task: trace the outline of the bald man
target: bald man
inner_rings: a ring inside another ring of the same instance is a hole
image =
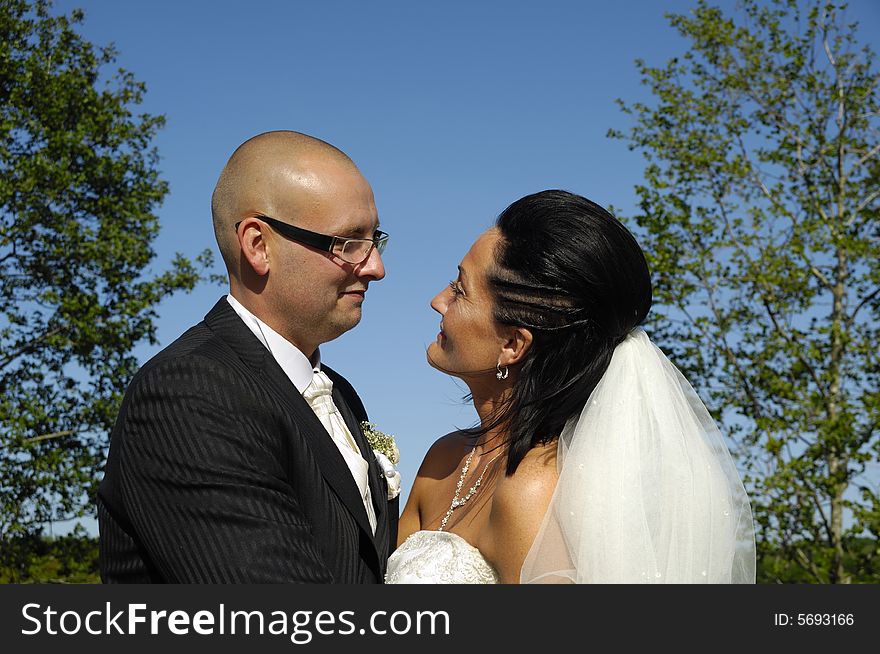
[[[106,471],[98,493],[101,574],[104,582],[243,583],[381,583],[397,529],[398,505],[360,427],[367,415],[351,384],[321,362],[319,347],[358,324],[368,286],[386,275],[380,254],[388,238],[380,231],[372,190],[349,157],[328,143],[294,132],[269,132],[250,139],[234,152],[220,175],[211,202],[216,239],[230,278],[230,290],[199,323],[142,367],[128,388],[112,436]]]

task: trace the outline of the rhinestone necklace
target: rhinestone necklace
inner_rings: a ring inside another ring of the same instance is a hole
[[[476,447],[475,445],[466,459],[460,475],[452,502],[437,531],[443,531],[454,510],[464,505],[477,491],[488,468],[501,454],[500,452],[488,462],[474,484],[463,497],[459,499],[459,495],[465,478],[469,469]]]

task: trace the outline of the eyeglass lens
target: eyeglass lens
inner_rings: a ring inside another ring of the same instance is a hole
[[[360,239],[354,239],[343,242],[337,256],[350,263],[361,263],[368,257],[373,246],[375,245],[381,255],[384,250],[388,239],[384,239],[376,243],[372,240]]]

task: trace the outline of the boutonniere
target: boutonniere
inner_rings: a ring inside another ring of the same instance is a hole
[[[362,422],[361,427],[368,443],[373,451],[386,479],[388,491],[386,496],[389,501],[397,497],[400,493],[401,477],[396,467],[400,459],[400,453],[393,436],[384,433],[378,430],[372,422]]]

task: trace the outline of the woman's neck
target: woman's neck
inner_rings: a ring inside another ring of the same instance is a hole
[[[482,389],[471,388],[472,401],[480,421],[480,429],[487,431],[481,434],[476,444],[484,450],[502,444],[504,435],[503,425],[496,425],[499,416],[504,412],[510,393],[509,389],[505,389],[499,394],[496,387],[493,392],[481,392]]]

